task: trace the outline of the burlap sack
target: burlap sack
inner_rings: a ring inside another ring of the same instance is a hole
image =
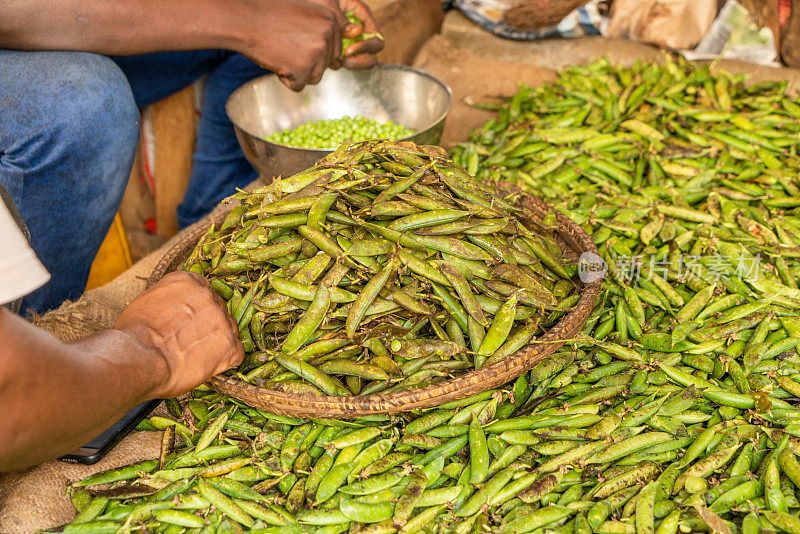
[[[675,49],[693,48],[708,31],[717,13],[717,0],[616,0],[612,5],[612,15],[606,34],[611,37],[625,37],[655,44],[659,46]]]

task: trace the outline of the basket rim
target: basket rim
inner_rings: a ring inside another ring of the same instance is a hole
[[[335,396],[304,394],[294,394],[268,389],[222,374],[213,377],[206,383],[214,390],[231,396],[251,406],[285,416],[351,418],[376,414],[388,414],[433,407],[496,388],[522,375],[566,344],[582,327],[592,310],[601,288],[603,277],[581,285],[579,301],[541,336],[518,351],[492,364],[436,384],[393,393],[379,393],[361,396]],[[597,255],[598,251],[590,237],[577,223],[542,200],[510,184],[500,184],[500,188],[517,195],[517,205],[522,208],[528,220],[534,215],[541,219],[548,210],[554,212],[558,224],[555,230],[568,247],[579,254],[587,252]],[[223,211],[199,224],[168,250],[156,266],[148,279],[148,287],[176,268],[184,260],[181,256],[192,249],[211,224],[220,222],[228,212]]]

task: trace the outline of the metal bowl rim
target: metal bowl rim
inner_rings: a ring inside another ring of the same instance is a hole
[[[378,63],[371,69],[400,70],[404,70],[418,74],[431,80],[446,90],[447,98],[447,106],[443,113],[431,122],[429,126],[410,135],[397,140],[398,141],[407,141],[418,135],[428,131],[445,119],[452,109],[453,103],[453,93],[451,88],[441,80],[435,76],[427,72],[417,68],[405,65],[392,63]],[[236,128],[253,137],[269,145],[282,148],[317,153],[322,157],[336,149],[336,147],[324,148],[310,148],[291,146],[273,142],[263,138],[255,134],[238,124],[231,116],[229,109],[231,101],[238,92],[257,81],[273,75],[274,74],[265,74],[247,82],[232,93],[226,102],[225,110],[228,117]]]

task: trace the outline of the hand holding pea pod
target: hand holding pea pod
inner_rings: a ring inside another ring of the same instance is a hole
[[[342,46],[343,64],[346,68],[355,69],[363,69],[373,67],[377,62],[377,53],[384,48],[384,38],[380,31],[368,6],[358,0],[339,0],[340,6],[350,24],[342,32],[343,39]]]
[[[159,379],[157,388],[152,394],[154,398],[166,398],[179,395],[211,377],[239,364],[242,360],[242,345],[236,335],[238,329],[232,318],[227,315],[224,304],[220,298],[208,290],[208,282],[195,274],[189,273],[172,273],[131,302],[116,321],[115,328],[136,337],[143,345],[152,347],[159,359],[152,371]]]

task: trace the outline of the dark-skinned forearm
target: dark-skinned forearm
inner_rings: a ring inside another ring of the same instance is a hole
[[[169,50],[185,50],[211,48],[223,48],[243,52],[247,46],[248,33],[245,29],[253,0],[104,0],[88,2],[84,0],[8,0],[0,3],[0,48],[27,50],[75,50],[107,54],[124,55]]]
[[[160,355],[125,332],[108,329],[76,344],[63,344],[50,335],[0,307],[0,406],[0,472],[23,468],[68,452],[85,443],[110,426],[133,406],[151,397],[167,371]]]

